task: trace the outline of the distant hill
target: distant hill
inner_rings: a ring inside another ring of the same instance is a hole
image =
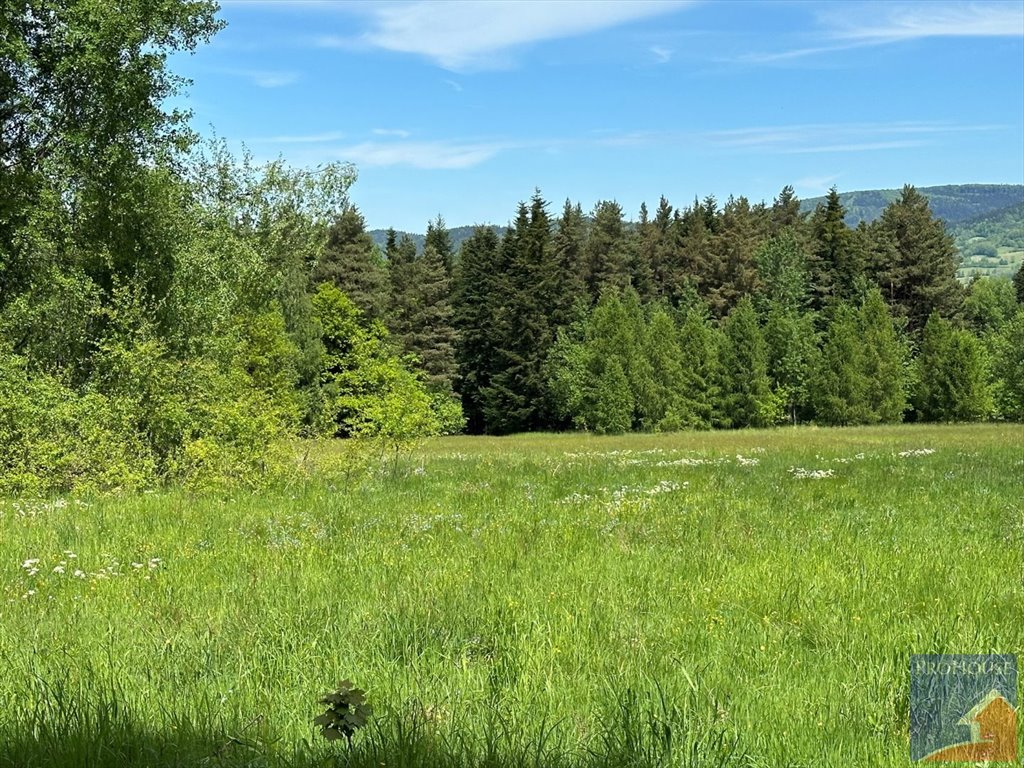
[[[454,250],[457,252],[465,240],[472,236],[477,226],[460,226],[449,229],[449,233]],[[375,243],[383,252],[387,239],[387,230],[377,229],[368,232]],[[406,233],[415,243],[418,251],[422,251],[425,241],[425,234],[396,232],[399,239]],[[489,225],[498,235],[500,239],[508,228],[503,226]]]
[[[1024,263],[1024,202],[982,216],[978,216],[951,227],[950,231],[962,256],[962,262],[959,276],[963,278],[978,276],[1011,276]]]
[[[929,201],[934,214],[945,221],[948,229],[955,238],[963,259],[963,265],[959,273],[963,279],[976,275],[1012,275],[1024,260],[1024,185],[969,184],[928,187],[918,189]],[[884,189],[840,193],[840,198],[847,211],[846,222],[855,227],[861,220],[870,222],[879,217],[886,206],[898,198],[901,189]],[[457,250],[473,233],[475,226],[460,226],[449,229],[453,247]],[[801,210],[808,213],[825,201],[823,196],[801,201]],[[383,251],[387,235],[386,229],[369,231],[373,240]],[[425,240],[425,234],[397,232],[398,237],[408,233],[421,251]],[[500,238],[508,227],[491,225]]]
[[[931,210],[949,226],[958,224],[1024,203],[1024,185],[963,184],[918,188],[919,192],[929,199]],[[857,191],[840,193],[840,198],[847,212],[846,223],[852,227],[863,221],[870,222],[879,217],[885,207],[899,197],[901,190],[897,189]],[[823,196],[801,201],[801,211],[811,211],[826,200]]]

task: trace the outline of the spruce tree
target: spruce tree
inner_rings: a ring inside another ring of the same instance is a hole
[[[822,310],[830,299],[852,300],[864,275],[865,266],[858,240],[845,222],[846,212],[836,187],[831,187],[824,203],[818,205],[811,219],[812,249],[809,260],[811,286],[813,301],[812,305],[815,310]]]
[[[988,382],[987,362],[984,348],[979,339],[969,332],[955,327],[937,312],[932,312],[922,332],[920,352],[916,361],[917,386],[914,396],[914,407],[924,421],[971,421],[987,418],[994,409]]]
[[[888,307],[878,289],[871,288],[858,312],[858,327],[862,350],[861,357],[862,373],[865,384],[864,393],[868,417],[871,422],[893,423],[901,421],[908,406],[908,372],[909,350],[898,332]]]
[[[816,421],[828,425],[838,426],[868,423],[871,419],[867,401],[868,382],[865,377],[864,348],[860,338],[857,312],[846,302],[831,304],[829,321],[825,337],[810,384],[810,394]]]
[[[686,363],[678,337],[678,330],[669,312],[663,307],[654,307],[646,325],[644,337],[644,352],[649,368],[649,380],[639,404],[641,422],[644,428],[657,431],[682,429],[692,425],[683,391],[686,378],[685,367]]]
[[[722,346],[720,331],[711,326],[708,307],[698,298],[686,311],[677,336],[683,368],[683,377],[680,383],[677,420],[681,428],[707,429],[721,420],[722,373],[719,359]]]
[[[549,272],[544,277],[545,283],[544,292],[550,301],[549,324],[554,329],[566,326],[574,320],[574,305],[581,300],[590,303],[585,283],[585,257],[586,223],[581,207],[566,200],[562,214],[556,221],[551,247],[552,257],[549,263]]]
[[[313,285],[325,282],[332,284],[345,294],[369,320],[382,319],[386,313],[388,289],[386,268],[381,255],[366,230],[363,217],[354,206],[347,206],[330,227],[326,245],[312,274]]]
[[[470,432],[481,433],[486,429],[483,393],[490,385],[492,376],[498,368],[497,354],[499,338],[503,338],[502,325],[507,322],[507,313],[503,307],[505,291],[501,244],[494,230],[489,227],[478,227],[462,245],[457,265],[454,296],[454,321],[458,332],[457,353],[460,376],[459,388]]]
[[[875,235],[882,240],[881,247],[891,252],[891,262],[883,268],[880,287],[886,299],[898,314],[908,319],[908,328],[913,333],[920,331],[931,314],[935,312],[948,319],[956,317],[961,309],[963,293],[956,277],[958,262],[957,250],[951,236],[947,234],[942,221],[933,217],[927,199],[909,185],[903,189],[900,199],[887,206],[879,220]]]
[[[1013,284],[1015,289],[1016,299],[1019,304],[1024,304],[1024,265],[1018,268],[1018,269],[1013,278]]]
[[[621,206],[613,201],[601,201],[595,208],[585,247],[586,286],[594,302],[607,290],[624,290],[631,285],[629,240]]]
[[[457,368],[455,353],[456,334],[453,325],[453,313],[450,294],[450,281],[442,259],[432,247],[427,246],[421,256],[406,264],[410,274],[402,282],[405,293],[395,301],[395,311],[392,320],[392,332],[405,353],[414,357],[416,368],[423,372],[428,389],[431,393],[448,396],[452,394]]]
[[[498,367],[484,392],[485,414],[489,431],[508,432],[537,429],[548,425],[545,361],[555,337],[549,318],[553,305],[558,303],[557,286],[550,278],[557,264],[551,245],[551,224],[546,202],[537,191],[528,206],[522,203],[516,221],[506,234],[502,244],[507,293],[505,300],[508,318],[504,336],[498,339]]]
[[[455,254],[450,235],[442,216],[439,213],[435,220],[428,223],[424,248],[431,247],[441,260],[448,276],[452,275],[453,271]]]
[[[744,196],[737,199],[730,198],[722,212],[720,230],[713,240],[713,281],[706,294],[706,298],[716,316],[724,318],[742,297],[751,294],[757,286],[757,274],[754,255],[758,243],[762,238],[767,224],[763,206],[752,207]]]
[[[781,403],[771,390],[767,367],[767,351],[763,336],[752,301],[749,296],[743,296],[723,324],[725,340],[722,358],[725,390],[723,399],[725,416],[732,427],[764,427],[777,423],[782,415]]]

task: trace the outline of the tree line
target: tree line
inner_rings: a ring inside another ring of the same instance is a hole
[[[850,228],[836,189],[812,213],[802,214],[792,187],[785,187],[769,206],[731,197],[723,206],[710,196],[679,210],[663,198],[652,216],[644,205],[633,223],[614,200],[599,202],[589,213],[568,201],[556,217],[539,192],[522,204],[502,237],[482,226],[453,254],[441,217],[429,224],[424,250],[390,232],[384,252],[376,252],[354,207],[335,228],[337,252],[350,247],[349,270],[332,272],[335,285],[369,313],[383,311],[395,337],[440,390],[460,397],[470,432],[499,434],[531,430],[582,428],[604,432],[757,426],[806,421],[835,425],[1021,417],[1024,275],[1015,280],[983,278],[963,287],[956,279],[957,250],[923,196],[909,185],[875,222]]]

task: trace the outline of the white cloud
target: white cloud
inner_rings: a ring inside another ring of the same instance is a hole
[[[825,192],[834,185],[839,178],[839,174],[832,174],[832,175],[804,177],[795,181],[794,186],[797,193],[803,196],[815,196]]]
[[[856,13],[830,11],[821,18],[831,27],[833,36],[840,39],[871,41],[880,43],[930,37],[975,37],[996,36],[1001,37],[1024,36],[1024,3],[1011,1],[961,4],[945,3],[920,3],[911,5],[889,4],[864,6]]]
[[[300,75],[296,72],[248,69],[219,69],[223,73],[247,79],[253,84],[262,88],[276,88],[286,86],[296,82],[300,79]]]
[[[410,131],[402,129],[397,129],[377,128],[372,131],[373,135],[382,136],[388,136],[402,138],[407,138],[412,135]]]
[[[653,46],[649,49],[659,64],[667,63],[671,60],[673,53],[671,49],[661,46]]]
[[[279,144],[293,144],[320,143],[336,141],[344,138],[344,134],[340,132],[327,132],[323,133],[302,135],[283,135],[267,137],[259,137],[247,139],[248,143]]]
[[[497,142],[469,142],[423,141],[419,142],[366,142],[336,149],[332,152],[336,157],[355,163],[358,167],[405,166],[421,169],[463,169],[478,165],[492,158],[503,150],[512,148],[516,145]]]
[[[371,26],[358,40],[373,47],[425,56],[444,68],[455,71],[492,68],[508,65],[510,49],[541,41],[576,36],[671,12],[687,4],[688,0],[549,0],[545,2],[519,2],[515,0],[492,0],[488,2],[472,2],[468,0],[419,0],[415,2],[380,4],[357,7],[358,11],[368,14]],[[322,46],[350,46],[354,41],[344,38],[324,36],[317,41]]]
[[[828,10],[817,17],[822,27],[815,45],[773,52],[753,53],[738,57],[738,61],[753,63],[784,62],[833,52],[919,39],[941,37],[1024,37],[1024,3],[1012,1],[1005,2],[951,3],[843,3],[842,11]]]
[[[999,125],[975,125],[940,122],[916,121],[898,121],[890,123],[808,124],[784,126],[768,126],[706,132],[704,137],[713,145],[729,148],[759,150],[790,154],[836,152],[853,152],[905,148],[924,145],[927,137],[949,134],[997,130]]]

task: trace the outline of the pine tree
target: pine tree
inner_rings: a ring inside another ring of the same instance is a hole
[[[763,427],[777,423],[782,415],[781,403],[771,390],[767,369],[767,352],[762,332],[750,296],[743,296],[723,324],[725,342],[722,358],[725,389],[724,396],[724,413],[731,427]]]
[[[777,236],[788,230],[791,236],[795,234],[796,230],[801,226],[803,220],[800,210],[800,202],[795,193],[794,187],[787,185],[780,192],[773,202],[770,212],[770,232],[771,236]]]
[[[946,233],[942,221],[933,217],[927,200],[910,185],[903,188],[901,198],[884,209],[875,232],[882,241],[881,246],[892,254],[892,261],[883,269],[880,287],[888,302],[898,314],[907,318],[909,330],[913,333],[920,331],[931,314],[935,312],[950,320],[959,314],[963,299],[962,290],[956,278],[958,256],[952,237]]]
[[[993,407],[988,381],[987,363],[984,348],[980,341],[968,331],[954,327],[937,312],[932,312],[922,332],[920,352],[916,361],[917,385],[914,397],[914,407],[924,421],[973,421],[985,418],[991,414]]]
[[[363,217],[353,205],[344,209],[329,229],[327,243],[312,275],[312,284],[327,282],[341,290],[370,320],[383,318],[386,311],[388,287],[385,265],[380,254],[366,230]]]
[[[1019,267],[1013,278],[1013,283],[1015,290],[1017,302],[1020,304],[1024,304],[1024,266]]]

